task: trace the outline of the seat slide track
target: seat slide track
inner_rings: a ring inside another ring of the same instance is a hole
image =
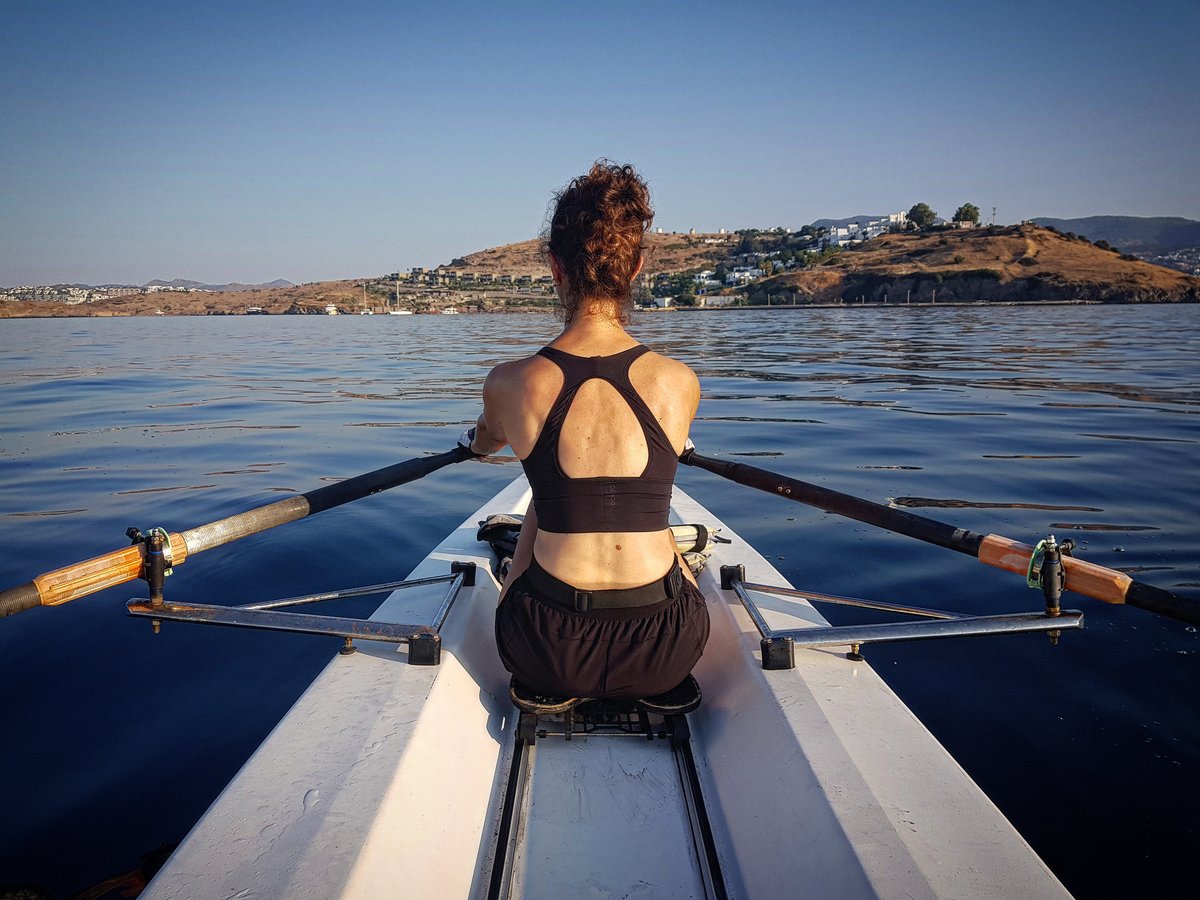
[[[632,700],[565,701],[555,712],[519,710],[509,771],[505,782],[487,898],[523,897],[528,882],[544,882],[550,878],[514,871],[520,856],[528,864],[534,854],[522,854],[522,844],[535,838],[538,828],[553,829],[562,822],[537,822],[538,811],[555,806],[543,796],[548,782],[554,790],[587,797],[600,788],[611,789],[614,782],[627,790],[643,792],[648,788],[674,794],[674,803],[664,803],[661,796],[654,798],[656,805],[676,808],[681,820],[674,843],[684,842],[686,847],[673,846],[671,855],[689,857],[704,897],[723,900],[729,896],[721,873],[713,831],[692,746],[686,713],[653,713]],[[629,864],[619,844],[602,848],[609,869],[620,874]],[[674,770],[674,779],[647,779],[648,784],[627,776],[648,764],[656,770]],[[568,895],[575,872],[564,871],[560,888]],[[539,760],[556,776],[537,781]],[[638,738],[643,749],[630,753],[635,745],[624,741],[610,742],[614,738]],[[631,828],[625,831],[624,841],[639,842],[643,839]],[[556,860],[546,864],[568,870],[570,864]],[[663,765],[666,752],[671,753],[672,764]],[[572,779],[560,777],[563,771],[572,774]],[[574,838],[561,834],[563,844]],[[637,872],[629,872],[629,878],[637,880]],[[586,842],[587,833],[576,836]],[[586,765],[572,761],[585,758]]]

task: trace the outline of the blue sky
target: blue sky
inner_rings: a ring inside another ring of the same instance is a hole
[[[601,155],[636,164],[649,178],[661,226],[669,230],[799,226],[818,218],[891,212],[923,200],[946,216],[967,200],[1006,223],[1032,216],[1200,215],[1200,3],[1019,2],[691,3],[593,3],[215,2],[17,2],[6,3],[0,53],[0,284],[136,282],[179,277],[211,282],[305,281],[377,275],[535,236],[553,191]]]

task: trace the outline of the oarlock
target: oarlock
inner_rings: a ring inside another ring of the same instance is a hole
[[[152,608],[161,609],[164,603],[164,587],[165,577],[171,574],[170,541],[167,531],[160,527],[151,528],[143,532],[134,527],[126,529],[126,534],[134,545],[143,544],[145,549],[142,569],[139,575],[149,586],[149,600]],[[151,623],[154,634],[160,633],[161,620],[152,618]]]

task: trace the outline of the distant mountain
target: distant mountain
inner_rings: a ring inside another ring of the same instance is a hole
[[[826,218],[817,220],[811,223],[812,228],[843,228],[853,223],[864,225],[868,222],[875,221],[887,220],[889,214],[882,215],[863,215],[837,219]],[[949,221],[940,216],[935,216],[934,225],[944,224]]]
[[[71,284],[51,285],[47,287],[68,287],[85,290],[101,288],[102,289],[131,288],[137,288],[137,285],[121,283],[107,283],[98,285],[79,283],[69,283]]]
[[[147,283],[142,287],[169,287],[222,292],[242,291],[269,288],[285,288],[296,287],[293,283],[282,279],[278,279],[268,283],[256,284],[231,283],[218,285],[206,284],[184,279],[175,279],[171,281],[156,279]]]
[[[870,221],[875,221],[887,218],[887,213],[883,215],[863,215],[837,219],[833,219],[827,218],[819,219],[811,223],[812,228],[823,228],[845,227],[852,223],[856,223],[863,224]]]
[[[1071,232],[1087,237],[1090,241],[1104,240],[1123,251],[1143,255],[1163,254],[1179,249],[1200,247],[1200,221],[1176,217],[1094,216],[1074,219],[1040,217],[1031,220],[1038,225],[1053,227],[1061,232]]]

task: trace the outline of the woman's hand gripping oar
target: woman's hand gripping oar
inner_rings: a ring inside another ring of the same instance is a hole
[[[689,448],[680,458],[683,463],[707,470],[737,483],[973,556],[988,565],[1025,575],[1037,549],[996,534],[984,535],[752,466],[704,456]],[[1065,574],[1065,589],[1113,604],[1126,604],[1192,624],[1200,624],[1200,602],[1133,579],[1124,573],[1064,555],[1061,560]]]
[[[477,456],[466,448],[457,445],[453,450],[432,456],[414,458],[305,493],[297,495],[179,533],[168,533],[163,542],[166,566],[176,566],[192,555],[341,505],[421,478],[448,465]],[[142,575],[146,549],[144,542],[43,574],[24,584],[0,592],[0,618],[34,607],[58,605],[136,579]]]

